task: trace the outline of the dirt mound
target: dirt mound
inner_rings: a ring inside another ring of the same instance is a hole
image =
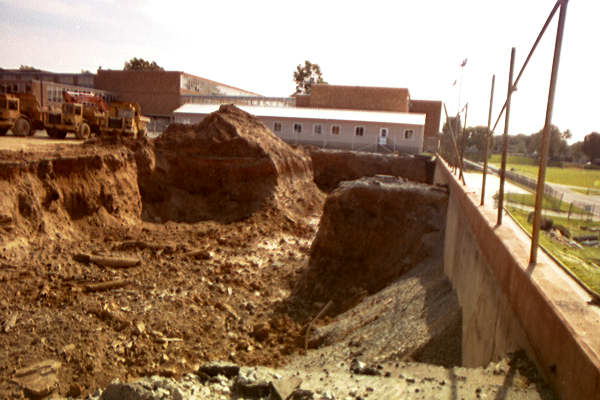
[[[442,245],[434,242],[437,235],[430,235],[443,229],[448,196],[444,189],[424,184],[410,183],[394,177],[378,176],[343,183],[328,196],[317,235],[312,245],[309,267],[298,288],[305,298],[322,301],[336,300],[338,308],[344,309],[354,304],[353,298],[361,298],[364,294],[377,292],[426,257],[433,247]]]
[[[130,229],[140,222],[141,202],[137,185],[137,172],[132,152],[121,146],[96,148],[92,147],[78,147],[77,152],[67,152],[63,154],[49,154],[25,155],[17,152],[0,160],[0,238],[5,241],[19,237],[29,237],[44,233],[51,238],[64,239],[70,237],[77,237],[84,231],[88,232]]]
[[[154,142],[155,160],[148,159],[148,170],[140,175],[140,184],[144,206],[144,216],[150,219],[189,222],[208,220],[232,221],[247,217],[259,210],[275,209],[289,213],[290,217],[311,213],[322,204],[322,196],[314,183],[310,157],[301,151],[293,149],[275,135],[254,117],[232,105],[224,105],[216,112],[209,115],[199,124],[193,126],[173,125]]]
[[[341,182],[379,174],[396,176],[416,182],[427,183],[432,183],[435,163],[430,157],[424,157],[408,155],[401,156],[393,154],[382,154],[325,149],[310,147],[310,153],[313,164],[315,181],[321,189],[328,192],[334,189]]]

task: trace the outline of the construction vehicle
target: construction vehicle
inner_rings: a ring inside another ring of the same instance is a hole
[[[90,92],[75,92],[65,91],[63,94],[63,101],[66,103],[78,103],[83,105],[83,119],[89,126],[92,134],[96,135],[100,135],[102,128],[106,126],[109,109],[109,107],[102,97],[96,95]]]
[[[74,132],[78,138],[87,138],[90,134],[90,128],[83,118],[83,108],[81,104],[71,103],[63,103],[61,108],[46,110],[42,109],[36,97],[30,93],[14,93],[10,94],[0,94],[0,135],[5,135],[10,128],[14,136],[30,136],[34,134],[36,130],[45,129],[49,136],[53,138],[64,139],[68,132]]]
[[[26,136],[33,135],[36,129],[43,129],[43,114],[35,96],[28,94],[6,94],[0,94],[0,136],[6,135],[7,131],[11,130],[14,136]]]
[[[141,115],[140,106],[135,103],[116,101],[110,103],[108,117],[106,126],[101,129],[102,135],[107,135],[128,136],[136,138],[144,137],[146,134],[146,125],[150,122],[149,118]]]
[[[65,103],[63,102],[60,108],[48,110],[45,114],[44,126],[49,137],[57,139],[64,139],[68,132],[74,132],[78,139],[85,139],[89,137],[91,133],[91,129],[89,125],[83,118],[83,105],[79,103]]]

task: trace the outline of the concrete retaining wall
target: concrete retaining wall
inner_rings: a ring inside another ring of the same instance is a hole
[[[486,207],[479,207],[479,195],[465,189],[450,172],[443,162],[437,161],[434,182],[448,185],[450,193],[444,252],[444,268],[456,291],[463,311],[463,362],[465,366],[485,365],[506,352],[522,348],[529,354],[562,399],[600,399],[600,366],[598,329],[600,325],[600,313],[598,307],[587,303],[591,298],[541,252],[536,266],[528,266],[530,241],[507,216],[502,226],[496,227],[496,210]]]

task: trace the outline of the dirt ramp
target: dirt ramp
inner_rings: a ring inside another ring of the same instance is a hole
[[[19,157],[17,152],[1,161],[0,186],[0,237],[5,240],[20,236],[29,237],[39,234],[45,234],[52,238],[64,239],[98,231],[127,230],[140,222],[141,202],[137,184],[137,173],[135,161],[131,152],[123,146],[96,148],[98,147],[78,147],[77,152],[58,155],[42,154],[35,154]]]
[[[144,215],[151,219],[191,222],[209,219],[227,221],[238,220],[249,216],[257,211],[274,207],[292,214],[305,212],[322,204],[322,196],[313,181],[310,157],[301,151],[294,150],[270,131],[254,117],[232,105],[223,105],[218,111],[207,116],[200,124],[192,126],[173,125],[154,142],[155,159],[147,174],[140,175],[140,183],[144,204]]]
[[[445,189],[424,184],[412,183],[388,176],[377,176],[343,183],[328,196],[317,235],[312,245],[309,267],[299,287],[305,297],[320,301],[334,300],[342,310],[353,304],[353,298],[380,290],[429,255],[434,247],[443,245],[439,240],[439,232],[443,229],[448,196]]]

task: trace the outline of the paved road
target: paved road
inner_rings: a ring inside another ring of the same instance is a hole
[[[500,183],[500,178],[496,175],[492,174],[488,174],[486,178],[486,188],[485,203],[488,204],[493,205],[495,201],[492,197],[499,191]],[[481,194],[482,178],[482,173],[478,172],[465,172],[464,175],[467,186],[476,191],[480,198]],[[520,193],[531,193],[524,189],[505,180],[505,192]]]
[[[562,202],[572,203],[575,202],[580,208],[585,208],[585,205],[590,205],[593,209],[593,213],[598,216],[600,216],[600,196],[590,196],[574,191],[572,191],[568,185],[563,185],[549,182],[545,182],[545,184],[563,195]],[[468,164],[477,165],[482,169],[482,164],[465,160]],[[489,182],[489,178],[493,176],[499,179],[493,172],[487,174]],[[506,186],[505,186],[505,192],[514,192]],[[476,188],[481,189],[481,178],[480,181]],[[489,166],[492,171],[497,168]],[[486,197],[487,199],[487,192]]]

